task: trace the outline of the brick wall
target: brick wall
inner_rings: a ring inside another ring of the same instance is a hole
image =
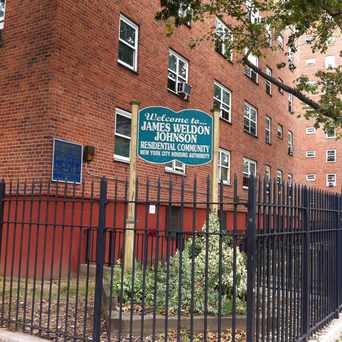
[[[27,17],[27,9],[21,4],[8,3],[4,45],[0,50],[1,122],[3,126],[0,147],[0,177],[23,177],[42,176],[48,178],[50,174],[52,139],[56,137],[96,147],[95,160],[85,167],[84,174],[86,181],[90,178],[89,173],[100,176],[125,178],[128,170],[127,164],[113,160],[114,140],[114,116],[115,108],[130,110],[130,102],[134,99],[141,101],[141,106],[162,105],[177,110],[185,108],[196,108],[209,112],[213,106],[213,85],[216,80],[232,91],[232,124],[221,121],[221,147],[231,151],[231,175],[238,173],[240,185],[242,181],[242,158],[246,157],[258,161],[257,172],[263,175],[265,163],[271,165],[273,177],[278,169],[282,169],[285,177],[294,170],[295,158],[287,155],[287,132],[289,128],[296,134],[295,119],[287,110],[287,94],[281,95],[274,86],[272,98],[266,94],[264,81],[260,78],[258,86],[244,75],[242,66],[237,63],[239,57],[235,53],[233,63],[228,62],[214,50],[212,43],[204,42],[193,50],[189,48],[190,37],[203,35],[209,27],[214,25],[214,19],[205,26],[195,23],[191,28],[181,27],[172,37],[167,37],[163,25],[152,20],[158,9],[159,0],[114,2],[108,0],[99,2],[63,0],[56,7],[54,1],[29,1],[33,16]],[[140,29],[138,68],[137,74],[117,63],[118,53],[119,17],[121,12],[137,24]],[[167,90],[167,72],[169,47],[189,60],[189,83],[193,86],[190,101],[184,101]],[[243,133],[243,118],[244,100],[258,108],[258,138]],[[273,74],[287,82],[293,78],[292,72],[277,69],[276,64],[283,60],[279,53],[273,53],[259,62],[263,68],[267,65],[273,69]],[[157,166],[138,161],[138,175],[168,178],[163,166]],[[187,167],[185,181],[191,185],[194,174],[198,175],[201,185],[211,170],[210,165],[201,167]],[[264,144],[264,121],[266,113],[273,118],[272,145]],[[276,126],[280,122],[284,127],[284,140],[276,138]],[[179,185],[183,176],[172,175],[174,182]],[[231,187],[226,187],[226,193],[231,194]]]

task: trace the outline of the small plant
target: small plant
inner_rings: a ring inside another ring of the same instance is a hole
[[[152,308],[155,302],[157,312],[173,314],[177,313],[179,306],[183,314],[204,314],[207,301],[207,314],[218,314],[221,306],[221,314],[228,314],[232,313],[233,289],[233,249],[231,245],[231,238],[227,235],[220,232],[220,221],[216,215],[210,214],[208,227],[204,226],[201,233],[197,233],[194,237],[184,241],[183,249],[177,251],[175,255],[170,257],[168,263],[160,261],[156,266],[145,268],[145,278],[144,274],[144,267],[140,262],[136,262],[134,272],[134,279],[131,272],[125,272],[123,276],[123,282],[121,290],[121,269],[119,265],[115,267],[114,274],[113,293],[123,305],[130,304],[132,299],[134,305],[141,305],[144,300],[145,308]],[[245,310],[245,300],[247,284],[247,275],[245,255],[236,249],[237,312],[242,314]]]

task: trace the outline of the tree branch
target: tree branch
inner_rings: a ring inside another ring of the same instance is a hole
[[[298,90],[287,85],[275,78],[267,74],[248,60],[248,52],[243,58],[243,63],[260,75],[260,76],[282,89],[286,92],[291,94],[309,106],[316,111],[328,117],[331,117],[331,114],[323,109],[319,104]]]

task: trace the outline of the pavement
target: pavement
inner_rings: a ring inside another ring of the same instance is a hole
[[[342,313],[341,315],[340,313],[339,318],[335,319],[324,329],[319,332],[319,334],[310,340],[308,341],[311,342],[342,342]]]
[[[5,329],[0,329],[0,342],[45,342],[49,340],[42,339],[28,334],[27,334],[16,332],[12,332]]]

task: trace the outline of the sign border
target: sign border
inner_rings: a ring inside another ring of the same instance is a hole
[[[201,166],[206,165],[212,162],[213,160],[213,153],[216,153],[213,151],[214,137],[214,117],[206,112],[202,110],[194,108],[191,108],[183,109],[179,111],[175,111],[172,109],[168,107],[160,106],[146,106],[148,107],[141,108],[138,113],[137,123],[137,140],[136,155],[141,159],[147,163],[149,163],[155,165],[164,165],[174,161],[180,161],[176,159],[160,163],[156,162],[152,162],[140,156],[138,152],[139,150],[139,144],[140,140],[139,140],[140,118],[140,112],[147,109],[152,108],[161,108],[169,110],[179,114],[184,111],[187,111],[192,110],[200,112],[208,116],[210,119],[212,123],[211,147],[212,152],[211,155],[211,159],[206,162],[198,164],[189,164],[182,162],[184,164],[189,167],[194,166]]]
[[[83,158],[84,148],[83,144],[75,143],[68,140],[53,137],[53,146],[52,161],[51,180],[52,182],[65,183],[71,184],[75,184],[79,185],[82,184],[83,178]],[[80,182],[73,182],[69,181],[57,180],[53,178],[54,174],[54,167],[55,147],[55,142],[58,141],[74,145],[79,146],[81,146],[81,167],[80,178]]]

